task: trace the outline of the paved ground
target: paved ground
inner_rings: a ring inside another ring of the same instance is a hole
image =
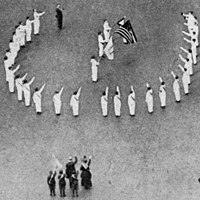
[[[188,97],[182,96],[182,104],[176,104],[173,97],[171,69],[181,76],[181,72],[177,69],[179,49],[180,45],[187,46],[182,39],[181,30],[185,30],[180,12],[193,10],[199,20],[200,1],[194,0],[139,0],[135,1],[127,0],[72,1],[68,2],[60,1],[65,8],[64,19],[64,29],[61,33],[57,32],[55,17],[55,6],[58,1],[36,0],[26,0],[12,1],[1,1],[0,36],[0,57],[3,63],[3,58],[14,27],[20,20],[25,20],[26,15],[32,16],[32,8],[36,8],[40,11],[46,10],[46,14],[41,19],[41,33],[39,37],[33,37],[33,42],[20,52],[17,63],[21,64],[20,74],[28,72],[28,79],[35,75],[37,77],[31,89],[46,83],[46,87],[43,93],[43,112],[42,116],[36,116],[33,104],[28,110],[23,103],[17,103],[16,94],[9,94],[5,79],[3,64],[0,73],[0,111],[0,199],[10,200],[17,199],[23,200],[50,199],[46,179],[48,172],[51,168],[51,153],[55,154],[62,164],[65,164],[69,156],[77,155],[79,159],[85,154],[93,157],[91,168],[93,175],[93,189],[87,192],[81,189],[79,199],[146,200],[198,200],[200,195],[200,186],[198,182],[200,163],[199,159],[200,147],[199,124],[200,116],[199,64],[194,68],[195,73],[192,78],[191,91]],[[131,46],[122,45],[122,38],[114,36],[115,61],[102,60],[99,70],[99,81],[96,85],[91,82],[90,59],[91,55],[97,55],[97,33],[101,28],[104,17],[112,25],[125,14],[130,19],[138,38],[138,44]],[[80,116],[76,119],[72,116],[69,104],[71,94],[82,85]],[[52,100],[53,92],[64,86],[62,115],[58,118],[54,115]],[[153,87],[155,98],[155,113],[150,116],[147,112],[145,101],[146,81]],[[136,115],[133,119],[128,115],[127,98],[131,83],[135,88],[137,102]],[[122,99],[122,115],[119,119],[115,119],[112,100],[116,85],[120,87]],[[109,116],[105,119],[101,116],[100,107],[100,95],[107,85],[109,86]],[[158,93],[159,83],[158,76],[162,76],[166,83],[167,95],[167,107],[164,111],[160,109]],[[71,199],[71,195],[67,187],[67,199]]]

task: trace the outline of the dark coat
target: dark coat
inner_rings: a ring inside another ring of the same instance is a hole
[[[47,184],[50,186],[55,186],[56,184],[55,178],[56,174],[56,172],[53,176],[51,175],[50,174],[47,178]]]
[[[66,185],[65,176],[66,175],[59,174],[58,178],[59,182],[60,187],[61,186],[65,186]]]
[[[75,161],[68,162],[66,165],[66,177],[69,178],[70,178],[73,172],[76,172],[75,166],[78,161],[77,157],[75,157]]]
[[[58,8],[56,8],[56,17],[58,20],[62,20],[63,16],[62,10],[61,10]]]
[[[81,185],[85,187],[85,189],[90,189],[88,188],[92,187],[92,182],[91,181],[92,175],[89,169],[89,168],[85,170],[83,172],[82,170],[81,177]]]

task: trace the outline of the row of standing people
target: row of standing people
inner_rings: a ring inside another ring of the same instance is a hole
[[[181,14],[184,18],[187,21],[183,24],[187,26],[189,32],[182,31],[183,34],[187,35],[191,39],[183,38],[186,42],[190,44],[191,46],[188,50],[183,47],[179,48],[188,55],[185,59],[180,53],[179,56],[180,60],[184,63],[184,67],[179,64],[178,66],[181,70],[183,73],[182,78],[182,82],[185,95],[189,95],[189,86],[191,82],[190,77],[193,73],[193,64],[196,65],[197,63],[197,48],[199,44],[198,43],[198,34],[199,32],[198,27],[198,23],[197,19],[193,14],[193,12],[189,12],[188,14],[181,13]],[[176,101],[176,102],[180,102],[181,100],[180,91],[179,78],[172,70],[171,73],[174,78],[173,89]],[[148,90],[146,94],[146,101],[149,113],[153,113],[153,91],[147,82],[147,90]],[[162,108],[165,108],[166,104],[166,96],[165,85],[164,80],[163,82],[161,78],[159,78],[161,83],[159,94],[160,99]]]
[[[71,156],[69,159],[66,165],[65,174],[62,169],[59,171],[58,180],[59,188],[61,197],[65,197],[66,195],[66,191],[65,193],[66,187],[66,179],[70,180],[69,181],[69,188],[72,190],[73,196],[78,196],[78,190],[79,186],[78,179],[78,171],[75,166],[76,165],[78,161],[77,157],[76,156],[74,162]],[[80,173],[81,181],[81,186],[82,186],[86,189],[90,189],[92,186],[92,179],[91,181],[92,175],[90,171],[91,158],[90,156],[88,160],[86,156],[84,156],[82,160],[81,167],[80,166],[81,175]],[[47,183],[49,187],[50,191],[50,196],[56,196],[56,191],[55,193],[56,185],[56,181],[55,179],[56,175],[56,171],[54,170],[55,171],[50,171],[48,176],[47,179]]]

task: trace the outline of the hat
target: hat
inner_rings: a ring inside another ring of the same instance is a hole
[[[70,155],[69,160],[70,161],[72,161],[72,157]]]
[[[62,174],[63,172],[63,170],[60,170],[59,173]]]
[[[161,81],[161,85],[164,85],[166,83],[162,82]]]

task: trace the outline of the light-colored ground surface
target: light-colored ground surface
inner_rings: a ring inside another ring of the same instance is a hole
[[[93,156],[91,168],[93,175],[93,190],[85,192],[81,189],[79,199],[132,200],[198,200],[200,196],[200,186],[198,182],[200,164],[199,157],[200,151],[199,122],[200,118],[199,103],[200,98],[199,81],[199,63],[195,68],[189,97],[182,96],[182,104],[175,104],[172,89],[172,78],[170,73],[172,69],[181,76],[180,72],[176,67],[178,63],[179,45],[187,46],[182,39],[181,30],[185,29],[180,12],[192,10],[199,19],[200,4],[199,0],[155,0],[136,0],[80,1],[76,0],[68,2],[60,1],[65,8],[64,21],[64,29],[60,34],[57,32],[54,11],[56,1],[38,1],[25,0],[17,1],[1,0],[0,35],[0,54],[2,62],[14,26],[19,20],[24,20],[27,14],[31,14],[34,7],[41,11],[46,10],[46,15],[41,18],[41,35],[33,38],[33,43],[20,52],[17,63],[21,64],[20,74],[28,72],[28,79],[36,75],[32,89],[46,82],[46,87],[43,93],[43,112],[42,116],[36,116],[34,107],[26,108],[23,103],[17,103],[16,94],[9,94],[5,80],[3,65],[0,71],[0,111],[0,199],[9,200],[18,199],[23,200],[50,199],[46,179],[48,172],[51,168],[51,153],[55,154],[62,164],[65,164],[70,155],[77,155],[79,159],[85,154]],[[108,19],[111,25],[125,15],[130,18],[139,41],[135,46],[122,46],[122,39],[116,36],[114,41],[115,55],[115,61],[102,60],[99,70],[99,82],[95,84],[91,83],[90,56],[97,53],[97,32],[101,27],[104,17]],[[70,95],[82,85],[80,116],[76,119],[72,116],[69,104]],[[62,86],[66,86],[63,95],[62,117],[58,118],[54,115],[52,101],[53,92]],[[146,85],[147,80],[154,89],[155,101],[155,113],[151,116],[147,114],[145,100]],[[120,88],[122,99],[122,115],[119,120],[114,117],[112,98],[117,84]],[[135,88],[137,102],[136,115],[133,119],[128,115],[127,98],[131,83]],[[109,116],[105,119],[101,116],[100,107],[100,95],[107,85],[109,86]],[[159,83],[158,76],[162,76],[166,83],[167,95],[167,107],[164,111],[160,109],[158,93]],[[67,199],[71,199],[71,195],[67,186]]]

